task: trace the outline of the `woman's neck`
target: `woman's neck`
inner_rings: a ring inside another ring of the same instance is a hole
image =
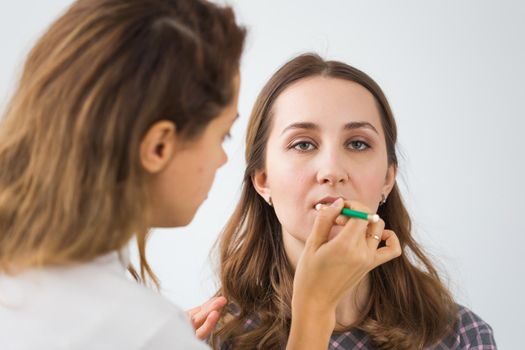
[[[366,304],[369,293],[369,276],[368,273],[356,287],[349,290],[339,302],[336,308],[336,325],[335,330],[341,330],[356,323],[362,316],[361,312]]]
[[[339,302],[336,308],[336,325],[334,330],[341,330],[353,324],[361,318],[361,310],[363,310],[370,292],[369,281],[369,275],[366,275],[362,281],[356,286],[348,290],[344,296]],[[304,248],[305,243],[297,239],[285,232],[283,232],[283,237],[284,247],[289,260],[294,269],[296,267],[301,254]]]

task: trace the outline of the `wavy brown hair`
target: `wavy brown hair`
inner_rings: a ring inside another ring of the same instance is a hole
[[[139,280],[149,277],[158,285],[145,257],[148,213],[145,203],[149,202],[144,189],[144,174],[138,158],[139,145],[148,128],[160,120],[173,121],[182,137],[189,139],[194,137],[231,102],[234,94],[233,79],[238,73],[245,34],[245,30],[236,24],[232,9],[197,0],[78,0],[48,29],[29,54],[17,88],[8,106],[0,126],[0,272],[14,273],[28,267],[69,264],[88,261],[100,255],[121,249],[133,236],[137,237],[141,261],[140,273],[132,271]]]
[[[258,194],[252,184],[252,178],[257,170],[264,169],[266,148],[272,122],[272,108],[279,95],[294,82],[308,77],[321,76],[347,80],[360,84],[373,94],[381,112],[381,121],[385,135],[389,165],[398,166],[396,151],[397,128],[391,109],[382,90],[368,75],[346,64],[335,61],[325,61],[316,54],[305,54],[292,59],[276,72],[265,85],[255,103],[249,123],[246,141],[246,168],[240,201],[218,241],[220,257],[220,275],[221,287],[218,294],[225,296],[231,303],[230,312],[224,314],[218,328],[210,340],[216,349],[222,344],[228,344],[235,349],[285,349],[291,322],[291,303],[294,272],[285,252],[280,224],[273,209]],[[387,228],[395,231],[400,241],[404,254],[400,257],[378,267],[370,272],[370,293],[361,318],[352,326],[365,331],[374,345],[382,349],[419,349],[434,344],[447,334],[456,321],[456,305],[433,265],[411,235],[411,222],[396,183],[390,194],[387,202],[378,209],[378,213],[385,222]],[[247,321],[256,319],[257,327],[246,328]]]

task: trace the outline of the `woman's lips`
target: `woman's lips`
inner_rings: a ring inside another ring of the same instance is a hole
[[[323,205],[329,205],[331,204],[340,198],[344,198],[343,199],[345,198],[341,196],[334,197],[330,196],[327,196],[316,202],[313,206],[315,210],[319,210]]]

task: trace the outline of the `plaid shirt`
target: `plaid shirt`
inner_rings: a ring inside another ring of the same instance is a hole
[[[459,309],[458,314],[458,321],[453,332],[431,348],[427,349],[440,350],[496,350],[497,348],[493,335],[492,328],[478,316],[464,306],[458,305]],[[371,350],[378,349],[371,345],[368,335],[363,331],[354,329],[346,332],[333,333],[329,342],[328,350]],[[256,319],[248,319],[245,325],[247,331],[255,328],[257,324]],[[223,343],[222,350],[231,349],[231,347]]]

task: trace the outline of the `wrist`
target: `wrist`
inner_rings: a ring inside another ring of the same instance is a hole
[[[335,313],[337,302],[331,302],[324,298],[313,296],[312,294],[304,295],[298,293],[294,293],[292,297],[292,316],[295,312],[299,315],[306,315],[314,317],[320,317],[324,319],[329,318],[333,316],[335,324]]]
[[[306,302],[293,297],[292,304],[292,315],[291,326],[287,350],[296,350],[294,349],[308,350],[327,349],[330,337],[335,326],[335,308],[328,305],[322,305],[318,302],[312,301]]]

